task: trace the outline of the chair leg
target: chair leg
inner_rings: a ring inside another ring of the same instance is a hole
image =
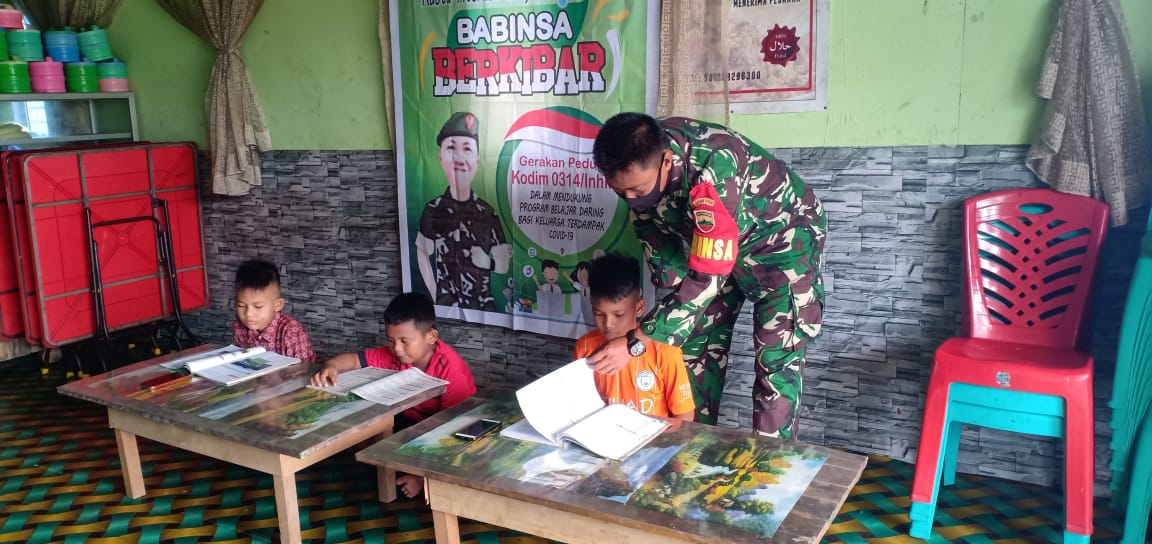
[[[1121,544],[1141,544],[1146,542],[1147,528],[1149,512],[1152,507],[1152,418],[1146,415],[1132,446],[1132,469],[1126,510],[1124,530]]]
[[[940,475],[943,463],[942,449],[949,422],[947,417],[948,411],[949,383],[934,371],[930,380],[924,415],[911,497],[910,517],[912,521],[909,534],[914,537],[927,540],[931,537]]]
[[[959,449],[963,425],[961,422],[953,421],[948,424],[945,441],[946,445],[943,453],[944,459],[942,481],[942,486],[949,486],[955,484]]]
[[[1090,380],[1077,384],[1072,384],[1074,388],[1066,399],[1065,464],[1065,525],[1066,529],[1065,541],[1070,542],[1081,537],[1085,543],[1092,533],[1094,469],[1094,447],[1093,400]]]

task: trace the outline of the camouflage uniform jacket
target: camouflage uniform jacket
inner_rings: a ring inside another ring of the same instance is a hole
[[[420,219],[419,233],[434,243],[432,254],[436,288],[435,303],[439,305],[495,311],[494,299],[491,292],[491,269],[480,268],[473,263],[471,255],[472,248],[478,248],[485,253],[490,253],[494,246],[506,243],[504,233],[498,217],[492,207],[473,192],[467,201],[457,201],[451,195],[449,188],[443,194],[427,203]]]
[[[674,290],[659,302],[644,320],[644,331],[655,340],[679,346],[691,335],[709,325],[705,310],[730,277],[753,303],[768,299],[774,304],[779,323],[756,323],[757,327],[779,328],[779,348],[796,351],[820,332],[824,292],[820,277],[820,261],[826,222],[821,202],[796,174],[761,146],[719,125],[683,118],[669,118],[658,121],[671,138],[672,162],[663,198],[653,209],[630,212],[636,233],[644,247],[656,287]],[[782,297],[779,290],[788,290],[790,296]]]

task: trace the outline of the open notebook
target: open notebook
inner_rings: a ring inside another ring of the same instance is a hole
[[[226,385],[230,385],[270,373],[282,368],[299,363],[300,359],[290,357],[267,351],[261,347],[243,349],[236,346],[228,346],[199,354],[178,358],[160,365],[171,370],[185,369],[192,374]]]
[[[517,398],[525,419],[503,430],[501,436],[561,446],[565,442],[572,442],[599,456],[621,461],[646,444],[668,427],[667,421],[643,415],[625,405],[617,404],[607,405],[601,398],[595,388],[592,371],[585,358],[572,362],[518,390]]]

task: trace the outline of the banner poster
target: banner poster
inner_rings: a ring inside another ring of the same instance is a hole
[[[727,82],[727,102],[731,112],[740,114],[778,112],[816,111],[827,109],[829,9],[827,0],[733,0],[728,17],[728,73],[722,74],[703,66],[698,68],[704,84],[714,89],[716,78],[725,78]]]
[[[437,316],[574,338],[590,330],[594,323],[587,288],[587,263],[607,251],[635,255],[643,263],[643,252],[631,228],[627,209],[593,165],[591,150],[601,122],[621,111],[653,111],[658,2],[648,0],[392,0],[390,9],[395,83],[402,269],[404,290],[428,292],[436,304]],[[649,304],[653,300],[647,269],[642,278]]]

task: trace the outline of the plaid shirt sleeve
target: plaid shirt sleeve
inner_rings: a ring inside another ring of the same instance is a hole
[[[284,329],[280,335],[280,344],[278,352],[285,356],[297,358],[304,362],[312,363],[316,361],[316,356],[313,349],[312,343],[302,324],[294,319],[290,319],[283,325]]]

